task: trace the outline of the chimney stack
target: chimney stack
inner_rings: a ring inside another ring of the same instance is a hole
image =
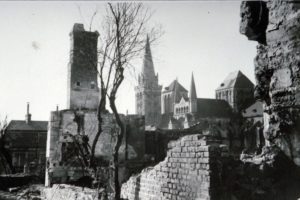
[[[29,124],[31,120],[31,115],[29,111],[30,107],[29,102],[27,102],[27,112],[25,116],[25,120],[27,124]]]

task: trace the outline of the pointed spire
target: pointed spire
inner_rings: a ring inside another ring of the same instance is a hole
[[[197,99],[196,89],[195,86],[193,72],[192,73],[191,81],[190,90],[190,99],[192,100],[193,99]]]
[[[150,42],[148,34],[147,36],[145,49],[144,60],[142,71],[142,75],[147,78],[151,79],[155,77],[155,73],[153,63],[151,51],[150,46]]]

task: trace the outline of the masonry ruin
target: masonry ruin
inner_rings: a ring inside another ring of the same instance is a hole
[[[271,1],[265,2],[259,1],[257,2],[243,2],[241,6],[241,33],[245,34],[249,39],[258,41],[257,50],[257,55],[254,62],[257,85],[255,93],[257,98],[262,100],[265,105],[265,129],[264,131],[265,137],[270,144],[280,148],[296,165],[300,166],[300,154],[299,143],[300,139],[299,112],[299,58],[299,40],[298,36],[300,11],[299,10],[299,3],[294,1]]]
[[[299,51],[300,45],[299,32],[300,6],[299,2],[277,0],[273,1],[249,1],[241,3],[241,15],[240,32],[247,36],[249,40],[257,41],[257,55],[254,60],[256,82],[255,97],[264,103],[264,135],[266,142],[261,153],[251,154],[241,151],[240,160],[226,154],[211,154],[211,152],[201,152],[198,147],[195,154],[193,148],[202,142],[205,144],[206,138],[199,139],[203,135],[186,136],[169,145],[176,144],[173,148],[169,149],[166,158],[154,167],[146,169],[141,173],[130,178],[128,182],[123,185],[122,196],[131,199],[249,199],[254,200],[270,199],[287,200],[299,198],[300,175],[299,171],[300,159],[300,127],[299,112],[300,98],[299,86],[300,82]],[[198,176],[204,171],[197,162],[205,160],[209,161],[205,165],[207,179],[202,179]],[[219,169],[211,167],[218,162]],[[214,183],[214,177],[220,178]],[[220,146],[217,152],[222,152]],[[197,185],[196,189],[191,186]]]
[[[247,1],[241,3],[241,14],[240,32],[250,40],[257,41],[257,55],[254,60],[254,68],[256,79],[255,98],[262,102],[264,111],[264,123],[263,134],[264,138],[259,141],[259,151],[255,151],[252,144],[243,144],[244,141],[236,136],[232,139],[228,131],[218,131],[225,126],[216,127],[212,122],[206,129],[197,123],[185,130],[164,130],[158,129],[145,132],[145,117],[135,115],[121,115],[126,128],[126,134],[120,150],[120,180],[122,184],[122,198],[130,200],[183,199],[194,200],[233,200],[237,199],[250,200],[286,200],[300,198],[299,188],[300,184],[300,121],[299,116],[300,94],[299,89],[300,81],[300,39],[298,35],[300,18],[300,3],[293,1],[274,0],[276,1]],[[78,153],[88,156],[89,150],[85,149],[93,140],[98,129],[97,112],[97,104],[99,100],[99,90],[94,70],[85,57],[79,54],[80,50],[87,51],[93,55],[96,54],[98,33],[85,31],[82,25],[75,24],[72,30],[71,37],[72,44],[70,56],[68,87],[68,109],[51,112],[47,140],[46,186],[53,186],[44,190],[43,194],[46,199],[57,198],[99,198],[99,194],[94,190],[72,187],[63,183],[72,184],[84,177],[87,172],[83,166],[86,161],[84,156],[79,157]],[[112,114],[103,112],[103,132],[100,137],[96,150],[96,155],[101,166],[108,168],[112,153],[112,147],[114,140],[112,133],[116,132],[118,128]],[[156,89],[160,88],[157,82],[157,78],[153,70],[152,76],[156,78]],[[155,123],[156,113],[152,113],[152,119]],[[97,61],[96,57],[92,56],[92,63]],[[140,88],[137,97],[142,97]],[[61,191],[61,196],[57,195],[56,190]],[[85,39],[90,42],[82,44]],[[233,122],[228,120],[225,125]],[[258,133],[261,138],[261,128]],[[236,125],[232,129],[238,129]]]

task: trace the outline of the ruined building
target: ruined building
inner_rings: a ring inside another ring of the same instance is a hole
[[[25,116],[25,120],[11,120],[7,127],[5,131],[5,141],[6,147],[9,151],[12,159],[12,165],[16,173],[17,172],[27,172],[25,173],[34,172],[32,173],[41,172],[45,167],[46,140],[47,134],[47,129],[48,121],[38,121],[32,120],[29,108],[29,102],[27,105],[27,112]]]
[[[136,105],[136,114],[140,115],[145,116],[145,125],[157,126],[160,120],[161,104],[161,92],[162,86],[158,84],[158,74],[155,75],[155,72],[152,57],[150,46],[149,37],[147,37],[144,57],[142,71],[138,78],[138,86],[135,87]]]
[[[98,77],[97,70],[97,41],[99,36],[98,32],[89,32],[85,31],[82,24],[75,24],[70,34],[71,45],[70,54],[70,59],[68,67],[68,80],[67,87],[68,85],[67,108],[70,109],[96,109],[98,105],[99,101],[99,91],[97,77]]]
[[[88,164],[90,156],[89,146],[91,147],[95,138],[98,128],[97,110],[99,101],[99,90],[97,82],[97,72],[95,67],[97,62],[97,42],[98,32],[93,32],[85,31],[82,24],[75,24],[70,34],[71,40],[70,62],[68,68],[68,93],[67,98],[69,103],[67,109],[63,110],[59,110],[51,112],[47,136],[47,145],[46,154],[47,164],[45,185],[49,186],[55,183],[66,183],[78,180],[86,174],[85,168]],[[142,163],[145,150],[144,128],[144,121],[143,117],[135,116],[128,116],[120,115],[121,119],[124,123],[126,131],[126,135],[120,149],[120,159],[123,163],[125,159],[136,163],[132,166],[138,168]],[[95,151],[96,160],[99,165],[107,163],[111,160],[113,152],[113,146],[115,142],[115,135],[118,130],[118,127],[115,121],[114,115],[110,113],[102,113],[102,132],[98,140]],[[130,175],[131,169],[125,168],[120,163],[120,179],[123,180],[125,172]]]
[[[255,92],[257,98],[263,101],[265,107],[264,111],[266,115],[264,123],[265,127],[264,134],[269,143],[276,146],[282,150],[296,165],[300,166],[300,156],[299,143],[300,139],[299,116],[299,89],[300,83],[299,70],[300,72],[299,63],[299,28],[300,30],[299,21],[300,17],[299,2],[293,1],[281,1],[277,0],[264,2],[260,1],[254,2],[243,2],[241,6],[241,14],[242,20],[240,26],[240,32],[248,37],[249,40],[254,40],[258,42],[257,49],[257,55],[255,59],[255,71],[257,86]]]

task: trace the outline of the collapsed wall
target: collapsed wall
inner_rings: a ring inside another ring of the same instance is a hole
[[[257,46],[257,55],[254,59],[256,80],[257,85],[255,92],[256,98],[264,102],[266,115],[264,123],[265,124],[264,135],[268,142],[275,145],[281,149],[296,165],[300,166],[300,99],[300,42],[299,32],[300,30],[300,4],[296,1],[291,1],[276,0],[272,1],[256,1],[242,2],[241,7],[241,17],[240,32],[248,37],[249,40],[254,40],[259,42]]]
[[[93,110],[62,110],[51,112],[49,123],[47,139],[46,157],[47,161],[46,172],[45,185],[49,186],[55,183],[67,183],[75,181],[86,175],[86,168],[90,152],[88,146],[92,146],[95,137],[98,129],[97,111]],[[145,150],[144,139],[144,119],[138,116],[120,116],[125,124],[126,130],[119,152],[120,163],[126,159],[129,161],[140,161],[134,165],[137,166],[142,165]],[[114,114],[107,113],[102,115],[102,132],[98,140],[95,151],[95,155],[100,164],[107,163],[111,160],[117,132],[119,129],[115,121]],[[122,174],[125,174],[126,170],[120,167],[124,172],[120,172],[120,179],[125,179]]]
[[[198,134],[185,136],[178,140],[170,142],[166,158],[156,166],[147,168],[137,175],[130,178],[127,182],[122,185],[122,197],[129,200],[144,199],[152,200],[163,199],[170,199],[174,200],[179,199],[208,199],[218,199],[219,192],[221,180],[220,180],[222,165],[221,158],[227,155],[227,149],[225,145],[221,145],[218,141],[211,137]]]

